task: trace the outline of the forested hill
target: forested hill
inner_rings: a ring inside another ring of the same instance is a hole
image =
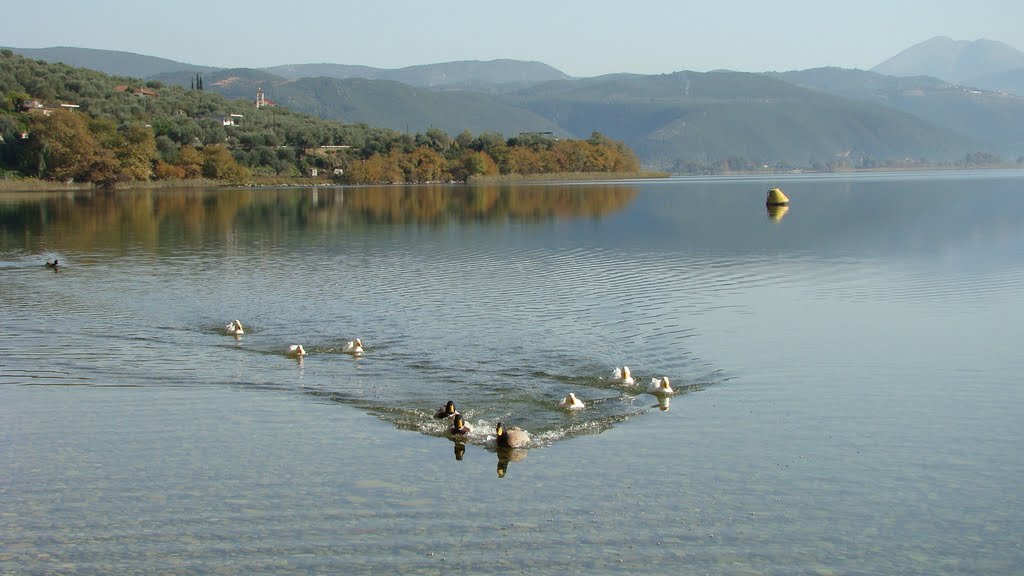
[[[791,83],[843,97],[879,105],[906,112],[936,125],[944,126],[979,143],[976,150],[999,154],[1012,161],[1024,154],[1024,98],[1010,93],[988,91],[954,84],[928,76],[897,77],[866,71],[831,68],[812,69],[774,74],[779,78]]]
[[[35,49],[17,48],[9,48],[14,52],[29,58],[55,63],[60,63],[102,72],[116,76],[128,76],[140,78],[147,78],[159,74],[187,70],[193,73],[214,70],[214,67],[183,63],[168,59],[122,51],[69,47],[48,47]]]
[[[403,132],[424,132],[431,128],[438,128],[452,135],[468,130],[473,133],[490,132],[513,135],[523,132],[550,132],[559,137],[571,137],[569,133],[552,121],[527,109],[480,92],[465,90],[429,90],[390,80],[357,78],[341,79],[325,77],[303,78],[287,81],[262,70],[250,69],[224,69],[203,74],[206,89],[233,98],[253,98],[261,88],[277,103],[291,109],[328,119],[386,127]],[[178,72],[156,76],[160,82],[189,87],[195,75]],[[591,133],[584,130],[580,135],[585,136]]]
[[[685,72],[657,75],[622,74],[540,84],[508,94],[506,98],[556,123],[571,134],[585,126],[625,141],[646,163],[688,171],[710,165],[716,170],[749,168],[766,165],[870,167],[889,162],[924,158],[933,161],[952,161],[989,144],[958,132],[949,127],[876,102],[864,102],[798,85],[764,74],[719,71],[703,73]]]
[[[390,80],[418,87],[454,87],[470,85],[505,84],[526,84],[570,78],[563,72],[542,62],[505,59],[486,61],[457,61],[417,65],[391,69],[367,66],[324,63],[305,63],[267,67],[257,70],[283,80],[322,77],[338,79],[356,78],[378,80]],[[13,52],[30,58],[85,68],[113,75],[138,77],[147,80],[164,80],[161,75],[178,73],[182,74],[207,73],[221,68],[187,63],[129,52],[72,47],[22,48],[10,47]]]
[[[390,80],[418,87],[437,87],[460,86],[473,83],[483,84],[536,83],[571,78],[566,74],[542,62],[501,59],[488,61],[455,61],[442,63],[410,66],[396,69],[383,69],[364,66],[355,66],[332,64],[301,64],[271,67],[261,70],[292,80],[301,78],[324,77],[339,79],[359,78],[368,79]]]
[[[28,176],[64,181],[87,181],[106,186],[125,181],[208,178],[244,183],[256,179],[332,178],[342,182],[411,182],[465,180],[472,176],[503,173],[588,172],[636,172],[640,163],[628,147],[594,132],[587,140],[554,139],[541,134],[506,136],[488,131],[477,136],[465,130],[454,137],[437,128],[414,134],[365,124],[329,121],[296,112],[265,98],[258,107],[255,99],[233,99],[206,90],[207,81],[198,73],[188,87],[166,85],[160,82],[109,76],[99,72],[25,58],[5,49],[0,54],[0,178]]]

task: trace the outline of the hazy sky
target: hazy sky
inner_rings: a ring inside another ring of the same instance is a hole
[[[834,2],[830,0],[727,0],[709,1],[633,0],[519,0],[504,2],[481,0],[399,0],[270,2],[261,0],[177,0],[170,2],[102,0],[48,0],[37,5],[13,0],[0,0],[0,45],[27,48],[69,46],[127,51],[215,67],[261,67],[286,64],[325,62],[390,68],[459,60],[519,59],[541,61],[576,77],[618,72],[650,74],[687,70],[782,71],[827,66],[869,69],[915,44],[939,35],[959,40],[992,39],[1024,51],[1024,0],[867,0]]]

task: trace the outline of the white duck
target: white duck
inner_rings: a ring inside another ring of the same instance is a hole
[[[583,401],[576,397],[574,393],[569,393],[566,397],[559,402],[559,406],[563,409],[570,410],[581,410],[585,409],[585,404]]]
[[[363,349],[361,341],[358,337],[354,341],[349,341],[343,346],[342,351],[344,353],[356,355],[360,355],[363,353]]]
[[[657,395],[671,395],[675,393],[670,384],[668,376],[660,378],[652,378],[651,382],[647,389],[647,393]]]
[[[625,385],[634,385],[635,381],[632,376],[628,366],[623,366],[622,368],[616,367],[612,374],[612,381],[624,384]]]
[[[225,326],[225,332],[229,335],[233,335],[237,336],[242,335],[245,333],[241,322],[237,319],[232,321]]]
[[[301,358],[307,355],[307,353],[301,344],[293,344],[288,347],[287,351],[287,355],[290,357],[302,359]]]

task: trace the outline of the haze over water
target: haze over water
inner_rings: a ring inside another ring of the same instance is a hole
[[[412,187],[0,195],[0,571],[16,573],[316,573],[413,572],[844,574],[1008,574],[1021,572],[1022,397],[1016,348],[1024,270],[1020,171],[684,180],[494,187]],[[462,446],[447,439],[432,411],[451,398],[475,430]],[[530,447],[512,454],[494,450],[489,440],[498,421],[530,431]],[[764,191],[779,184],[794,202],[784,214],[765,211]],[[666,402],[643,392],[652,377],[669,376],[677,393]],[[561,411],[556,402],[572,390],[589,405],[579,413]],[[627,364],[643,387],[611,382],[612,369]],[[367,350],[361,359],[341,353],[341,345],[358,336]],[[237,317],[247,328],[239,340],[223,333],[224,324]],[[283,354],[295,342],[310,352],[301,363]],[[57,273],[41,264],[56,257],[64,265]]]

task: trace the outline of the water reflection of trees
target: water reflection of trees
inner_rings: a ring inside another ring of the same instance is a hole
[[[49,248],[64,246],[82,251],[111,246],[159,249],[162,237],[168,235],[185,244],[201,243],[204,238],[238,229],[258,231],[272,236],[306,228],[329,229],[372,223],[423,223],[435,225],[463,221],[486,222],[513,219],[536,220],[601,216],[621,210],[635,198],[638,189],[627,185],[612,184],[579,186],[553,185],[435,186],[396,186],[304,189],[197,189],[63,192],[58,194],[0,195],[0,231],[9,240],[19,234],[31,239],[46,235]]]
[[[622,209],[636,196],[637,188],[623,185],[569,186],[546,185],[536,186],[495,185],[468,187],[369,187],[344,190],[346,203],[351,212],[364,215],[368,220],[392,223],[411,222],[443,222],[449,219],[484,221],[514,219],[540,219],[602,216]]]

